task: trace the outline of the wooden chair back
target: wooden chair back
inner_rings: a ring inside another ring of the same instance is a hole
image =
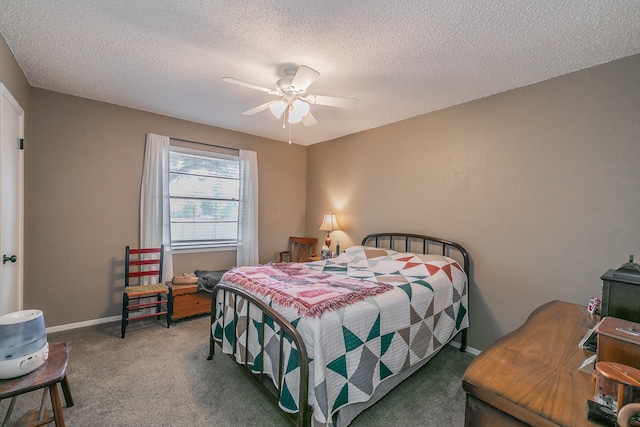
[[[297,237],[289,237],[289,250],[280,252],[280,262],[285,262],[285,258],[288,256],[290,262],[308,262],[313,257],[317,256],[317,238]]]
[[[141,281],[143,277],[150,277],[151,283],[162,283],[162,275],[164,252],[164,245],[158,248],[149,248],[131,249],[128,245],[125,250],[125,286],[131,285],[130,280],[133,279],[137,281],[137,284],[143,284]]]

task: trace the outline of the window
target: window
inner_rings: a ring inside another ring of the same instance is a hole
[[[222,154],[176,147],[171,147],[169,173],[171,244],[173,250],[213,248],[235,246],[237,242],[239,199],[239,162],[237,157]]]

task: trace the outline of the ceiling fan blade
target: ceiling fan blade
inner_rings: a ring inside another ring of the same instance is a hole
[[[303,65],[300,65],[290,85],[297,91],[303,92],[319,77],[319,72],[308,67]]]
[[[242,86],[249,88],[258,90],[266,93],[273,94],[278,94],[274,90],[270,89],[250,83],[239,80],[229,77],[225,77],[221,79],[226,82]]]
[[[314,116],[310,113],[309,113],[302,118],[302,122],[304,126],[311,126],[317,124],[317,121]]]
[[[311,104],[322,105],[343,108],[355,108],[358,106],[359,100],[355,98],[335,97],[330,96],[314,95],[310,95],[305,98]]]
[[[271,102],[267,102],[267,103],[260,105],[252,109],[246,111],[241,114],[245,115],[252,115],[262,111],[268,109]]]

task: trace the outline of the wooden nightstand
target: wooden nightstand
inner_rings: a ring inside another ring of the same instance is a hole
[[[172,320],[174,321],[189,317],[210,313],[211,299],[211,294],[205,291],[198,290],[198,284],[191,284],[177,285],[169,283],[172,288],[173,298],[173,311]]]

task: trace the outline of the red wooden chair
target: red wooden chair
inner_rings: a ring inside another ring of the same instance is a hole
[[[131,249],[128,245],[125,250],[125,288],[123,294],[121,333],[124,339],[128,321],[154,317],[166,316],[168,329],[171,323],[173,299],[171,287],[164,284],[162,280],[162,270],[164,258],[164,245],[158,248],[151,248]],[[148,284],[143,282],[146,277],[155,279]],[[131,279],[138,280],[136,285],[130,283]]]

